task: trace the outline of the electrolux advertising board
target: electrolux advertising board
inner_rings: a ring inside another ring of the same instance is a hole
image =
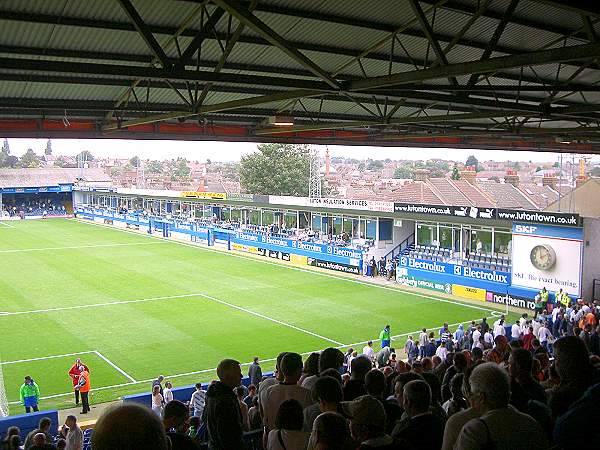
[[[416,279],[427,280],[440,283],[454,284],[463,286],[476,288],[500,292],[505,291],[507,286],[510,285],[511,277],[510,273],[501,271],[482,269],[459,265],[418,259],[402,256],[399,261],[399,265],[397,269],[397,277],[413,277]]]
[[[545,286],[550,291],[555,292],[561,289],[568,294],[579,296],[581,289],[581,277],[583,229],[521,223],[514,223],[512,229],[513,234],[512,245],[512,285],[537,290]]]
[[[363,255],[363,251],[344,247],[339,247],[331,245],[300,241],[295,239],[289,239],[248,232],[236,232],[232,239],[233,243],[248,245],[270,250],[296,254],[305,256],[319,260],[334,262],[356,267],[361,267]]]

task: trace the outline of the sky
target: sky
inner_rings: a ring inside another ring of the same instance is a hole
[[[236,142],[141,140],[96,139],[52,139],[52,147],[55,155],[75,155],[84,150],[89,150],[94,156],[128,158],[138,155],[141,159],[169,159],[179,157],[184,157],[191,161],[204,161],[208,159],[222,162],[239,161],[240,157],[256,150],[256,143]],[[435,158],[464,162],[469,155],[473,155],[479,160],[553,162],[558,160],[558,154],[547,152],[516,152],[489,150],[431,148],[397,147],[329,146],[330,155],[358,159],[393,159],[423,160]],[[10,138],[9,142],[11,154],[21,156],[30,147],[38,154],[42,154],[46,146],[47,139],[22,139]],[[324,155],[326,146],[315,146]]]

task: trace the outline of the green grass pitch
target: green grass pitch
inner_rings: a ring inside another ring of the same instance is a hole
[[[93,394],[92,403],[113,400],[124,394],[149,391],[150,380],[163,373],[177,386],[214,379],[217,362],[224,357],[233,357],[246,364],[256,355],[266,360],[264,369],[272,368],[272,359],[281,351],[311,352],[330,346],[343,346],[376,338],[383,325],[390,322],[394,336],[414,332],[423,327],[438,328],[442,322],[457,323],[490,316],[491,310],[485,305],[468,305],[356,281],[342,276],[286,266],[270,261],[206,249],[66,219],[51,219],[42,221],[0,222],[0,354],[5,386],[12,414],[23,411],[18,404],[18,390],[24,375],[31,375],[40,385],[43,409],[73,406],[70,381],[67,371],[77,356],[90,366]],[[396,341],[396,347],[403,347],[402,337]]]

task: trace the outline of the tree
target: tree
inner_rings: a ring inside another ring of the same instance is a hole
[[[473,155],[470,155],[467,159],[465,164],[467,167],[471,166],[475,168],[476,171],[478,168],[478,162],[477,158]]]
[[[62,156],[58,156],[54,163],[54,166],[64,168],[73,168],[78,167],[74,164],[72,160],[71,161],[66,158],[67,157]]]
[[[146,170],[150,173],[158,173],[162,172],[163,168],[163,164],[161,161],[155,160],[150,160],[146,166]]]
[[[6,139],[5,137],[2,148],[0,151],[0,167],[8,167],[7,162],[8,158],[10,154],[10,149],[8,141],[7,137]]]
[[[21,167],[26,168],[35,168],[40,166],[41,162],[39,156],[35,154],[35,153],[30,147],[22,157],[21,156],[20,163]]]
[[[369,160],[368,164],[367,165],[367,170],[371,171],[375,171],[383,169],[384,165],[382,161],[378,160]]]
[[[140,159],[138,156],[134,156],[129,160],[129,164],[134,168],[138,168],[140,164]]]
[[[45,150],[44,151],[44,155],[51,155],[52,153],[52,146],[51,141],[52,140],[48,139]]]
[[[184,178],[188,177],[191,171],[187,164],[187,160],[185,158],[179,157],[175,162],[174,175],[178,178]]]
[[[413,169],[408,166],[402,166],[397,168],[396,168],[394,172],[393,178],[398,179],[411,179],[413,174]]]
[[[302,196],[307,196],[310,176],[310,147],[304,145],[282,144],[271,143],[258,145],[256,153],[245,155],[241,158],[239,170],[242,188],[247,192],[259,194]]]
[[[559,167],[559,163],[558,161],[556,162],[551,166],[554,168],[559,168],[560,166]]]
[[[460,173],[457,166],[455,164],[452,170],[451,179],[454,180],[459,180],[460,178]]]

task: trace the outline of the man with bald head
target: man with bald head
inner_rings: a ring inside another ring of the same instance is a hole
[[[148,450],[169,450],[166,433],[159,417],[148,408],[134,403],[123,403],[106,411],[99,419],[95,426],[92,438],[92,445],[94,450],[129,450],[137,448]]]
[[[219,380],[210,385],[206,395],[206,401],[203,420],[207,425],[209,450],[236,450],[244,448],[243,439],[243,422],[238,400],[233,391],[234,388],[240,386],[242,377],[240,363],[232,359],[225,359],[218,364],[217,373]]]
[[[44,433],[40,432],[36,434],[35,434],[32,439],[32,445],[27,449],[30,450],[55,450],[53,449],[57,448],[50,444],[46,443],[46,436]]]

